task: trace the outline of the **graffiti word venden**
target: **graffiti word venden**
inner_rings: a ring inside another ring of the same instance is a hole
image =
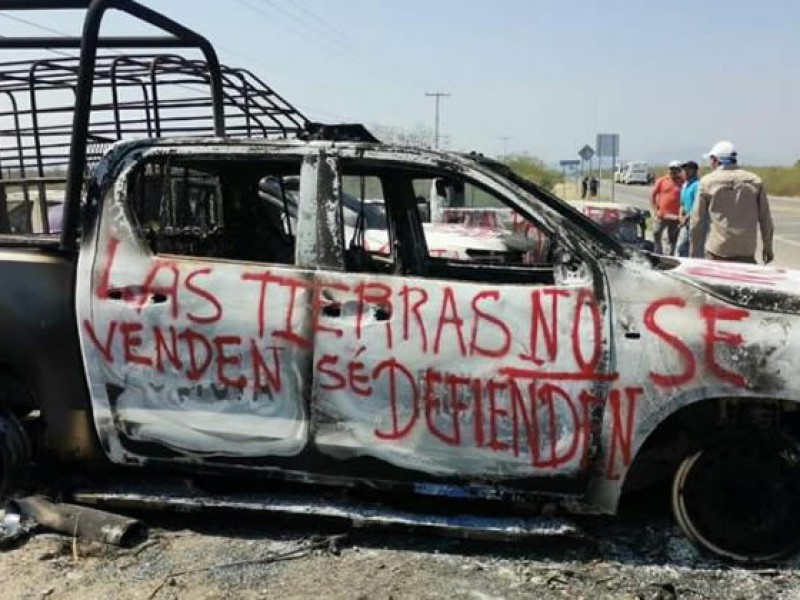
[[[186,382],[211,381],[223,386],[241,389],[249,388],[257,392],[281,393],[282,389],[282,347],[266,345],[254,338],[245,339],[234,335],[218,335],[209,337],[191,328],[184,328],[153,326],[147,328],[141,323],[133,321],[110,321],[105,331],[99,335],[91,321],[85,320],[82,325],[93,345],[107,364],[122,364],[154,369],[159,373],[178,373]],[[115,347],[122,351],[115,355]]]

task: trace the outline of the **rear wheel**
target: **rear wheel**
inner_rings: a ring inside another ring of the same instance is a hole
[[[754,562],[775,560],[796,550],[800,545],[800,470],[798,448],[794,442],[782,439],[765,439],[755,434],[734,436],[720,439],[685,459],[677,470],[673,483],[672,504],[676,520],[686,536],[696,544],[721,556],[738,561]]]
[[[0,411],[0,500],[7,497],[22,486],[28,478],[31,466],[31,454],[27,436],[18,419],[10,412]]]

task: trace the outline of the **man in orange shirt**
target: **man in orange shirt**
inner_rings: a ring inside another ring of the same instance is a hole
[[[659,254],[665,254],[671,257],[674,253],[679,232],[680,218],[680,194],[683,181],[681,165],[680,161],[672,161],[669,165],[669,174],[661,177],[655,182],[651,194],[651,203],[656,216],[654,222],[654,253]],[[669,239],[664,253],[663,238],[665,230]]]

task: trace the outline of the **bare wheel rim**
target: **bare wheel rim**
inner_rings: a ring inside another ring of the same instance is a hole
[[[18,486],[26,475],[29,464],[30,450],[29,450],[25,433],[17,419],[12,414],[0,412],[0,499],[4,498]]]
[[[733,439],[716,444],[686,459],[677,471],[673,486],[672,503],[677,523],[692,541],[722,556],[741,561],[764,561],[773,560],[794,551],[800,543],[800,469],[788,444],[777,444],[751,439]]]
[[[6,472],[6,461],[4,455],[4,450],[1,446],[3,442],[2,435],[0,433],[0,500],[2,500],[7,493],[6,489],[8,486],[8,481],[7,483],[8,476]]]

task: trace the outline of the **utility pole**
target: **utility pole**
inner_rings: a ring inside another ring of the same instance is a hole
[[[508,158],[507,148],[507,144],[511,137],[507,136],[501,136],[498,138],[502,143],[502,149],[503,147],[502,155],[502,162],[506,162]]]
[[[435,100],[435,119],[434,142],[434,148],[438,148],[439,144],[440,116],[440,102],[441,98],[451,97],[451,93],[439,92],[427,92],[425,97],[433,97]]]

